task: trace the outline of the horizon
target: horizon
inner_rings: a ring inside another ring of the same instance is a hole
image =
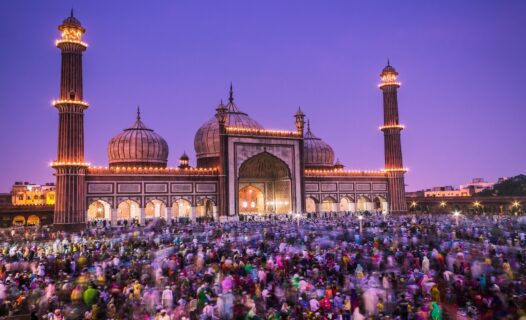
[[[389,59],[400,74],[399,106],[401,122],[407,126],[402,133],[404,164],[411,169],[406,176],[407,192],[448,185],[457,186],[479,176],[492,183],[499,178],[524,174],[523,160],[526,152],[521,146],[524,133],[522,123],[526,114],[521,102],[526,100],[521,81],[526,64],[521,54],[526,46],[520,39],[526,28],[522,17],[526,11],[526,4],[515,2],[471,7],[475,1],[456,4],[454,13],[437,4],[351,4],[337,1],[330,4],[306,3],[295,7],[296,2],[281,4],[281,11],[273,11],[272,2],[260,6],[230,0],[225,7],[214,3],[204,9],[182,4],[164,4],[152,8],[133,4],[124,9],[117,3],[75,3],[75,15],[86,29],[85,41],[90,45],[84,55],[84,97],[90,105],[85,114],[85,157],[93,166],[107,166],[106,146],[110,139],[134,123],[136,106],[141,105],[141,117],[146,125],[164,137],[170,147],[169,166],[174,167],[183,151],[189,155],[191,164],[195,165],[193,138],[198,128],[212,116],[219,101],[227,97],[229,83],[233,82],[235,100],[240,109],[268,129],[294,130],[294,114],[300,105],[310,121],[313,133],[331,145],[346,169],[377,170],[383,167],[383,135],[377,128],[382,122],[382,95],[377,86],[380,72]],[[1,3],[0,31],[6,47],[0,54],[4,72],[0,74],[0,132],[3,137],[0,147],[9,156],[0,157],[2,172],[0,192],[8,192],[16,180],[42,184],[55,181],[48,163],[57,158],[58,112],[50,103],[59,96],[60,54],[52,42],[60,36],[57,27],[69,14],[68,6],[31,1],[26,3]],[[222,19],[220,13],[235,15],[238,20]],[[393,15],[401,16],[394,26],[388,18]]]

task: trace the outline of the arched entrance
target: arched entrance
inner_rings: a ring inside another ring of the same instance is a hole
[[[287,214],[291,212],[293,207],[291,192],[291,176],[289,168],[285,162],[273,155],[267,152],[263,152],[245,161],[241,166],[239,170],[237,209],[239,213],[268,213]]]
[[[372,204],[370,199],[365,196],[359,196],[357,200],[357,211],[365,211],[372,210]]]
[[[187,200],[185,199],[178,199],[177,201],[173,203],[172,208],[172,213],[174,218],[177,219],[189,219],[190,217],[192,204]]]
[[[326,197],[322,202],[322,212],[333,212],[337,211],[336,206],[337,203],[335,199],[331,197]]]
[[[139,221],[140,219],[140,209],[141,211],[140,205],[136,202],[132,200],[126,200],[120,203],[119,203],[117,211],[117,220],[130,220],[134,219]]]
[[[211,200],[207,198],[203,198],[197,203],[196,214],[197,218],[213,218],[213,214],[214,202]]]
[[[317,203],[315,199],[311,197],[307,197],[306,200],[306,212],[309,213],[315,213],[317,210]]]
[[[386,213],[388,210],[388,204],[385,198],[381,197],[382,196],[379,196],[375,197],[373,202],[374,204],[374,210],[380,211],[383,212],[385,211]]]
[[[150,220],[155,218],[159,218],[164,217],[162,218],[167,219],[166,214],[166,206],[164,202],[160,200],[155,199],[148,202],[145,209],[145,218]]]
[[[108,203],[102,200],[97,200],[90,204],[88,208],[88,221],[101,220],[111,220],[111,205]]]
[[[342,197],[340,200],[340,211],[343,212],[353,212],[356,210],[354,201],[348,197]]]
[[[27,225],[40,225],[40,218],[38,216],[34,215],[30,215],[27,219]]]
[[[24,226],[26,222],[26,220],[24,216],[19,215],[14,217],[12,222],[13,226]]]

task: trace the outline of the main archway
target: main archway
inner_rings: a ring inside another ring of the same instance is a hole
[[[237,207],[238,212],[242,214],[252,213],[257,214],[266,213],[287,214],[291,212],[293,207],[291,192],[291,174],[289,168],[285,162],[273,155],[267,152],[263,152],[246,160],[240,167],[239,172]]]

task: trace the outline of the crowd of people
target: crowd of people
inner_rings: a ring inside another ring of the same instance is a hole
[[[53,231],[52,227],[4,229],[0,234],[0,317],[21,315],[33,319],[300,319],[526,319],[526,225],[517,217],[466,216],[460,218],[449,215],[412,215],[400,216],[376,215],[359,218],[350,214],[271,220],[217,223],[213,222],[167,224],[162,221],[155,221],[146,226],[131,225],[91,227],[80,233]]]

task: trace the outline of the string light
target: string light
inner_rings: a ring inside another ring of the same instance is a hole
[[[293,131],[278,130],[258,129],[251,128],[233,127],[226,127],[226,129],[228,133],[237,134],[247,134],[256,135],[279,136],[284,136],[301,137],[302,135],[301,133]]]
[[[348,176],[371,175],[384,175],[384,172],[381,170],[377,171],[369,170],[354,170],[334,169],[307,169],[304,171],[306,176]]]
[[[409,168],[383,168],[385,169],[381,169],[381,171],[386,172],[408,172],[409,170]]]
[[[85,48],[89,47],[88,46],[88,44],[84,42],[79,40],[67,39],[60,39],[55,41],[55,45],[58,46],[61,44],[66,43],[77,44],[82,46]]]
[[[68,166],[80,166],[89,167],[90,165],[90,163],[84,162],[62,162],[54,161],[56,162],[51,162],[50,165],[51,167]]]
[[[53,100],[52,103],[53,107],[54,106],[65,104],[76,104],[81,105],[87,108],[89,106],[87,102],[78,100]]]
[[[87,172],[94,174],[123,174],[127,173],[140,174],[151,174],[174,175],[215,175],[219,171],[217,167],[203,168],[202,167],[196,168],[187,168],[169,167],[165,168],[155,167],[126,167],[122,166],[114,167],[102,167],[89,167]]]
[[[405,129],[405,125],[399,124],[396,124],[392,125],[384,125],[379,127],[379,130],[392,129]]]

